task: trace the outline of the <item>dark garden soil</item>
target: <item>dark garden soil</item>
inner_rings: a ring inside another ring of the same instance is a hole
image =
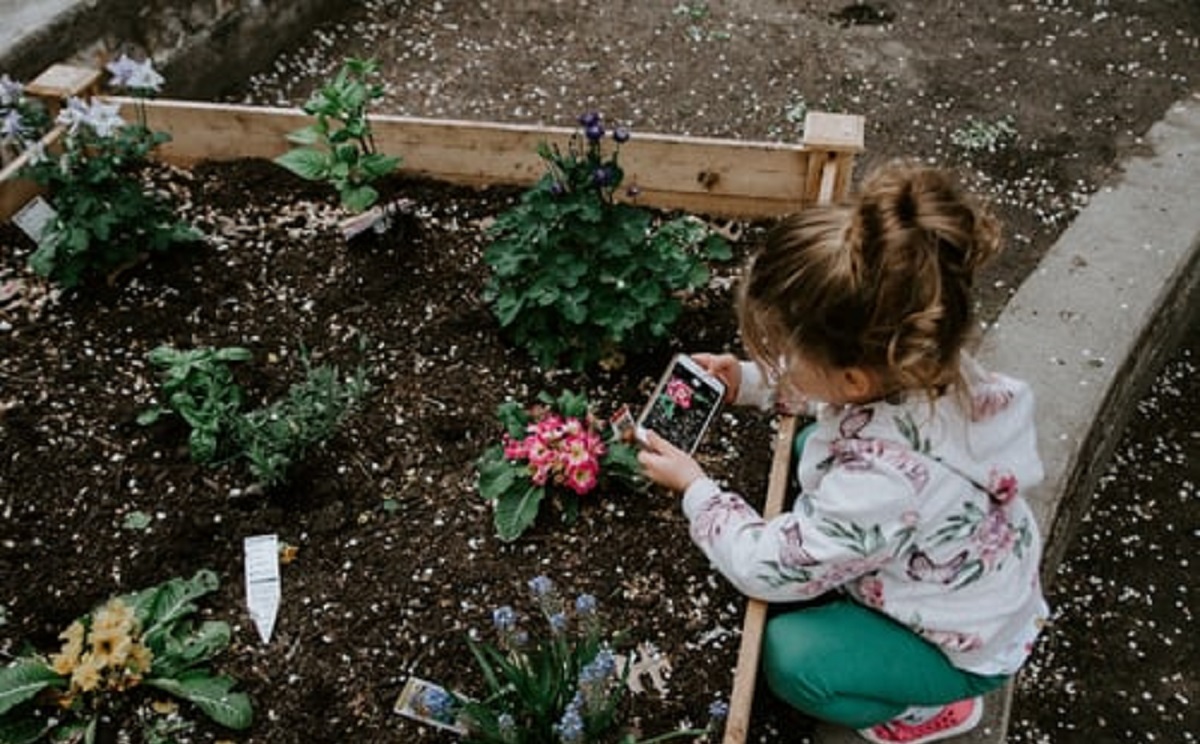
[[[600,414],[643,399],[672,351],[738,349],[729,290],[738,262],[716,267],[712,285],[691,299],[668,344],[630,353],[622,370],[581,374],[538,371],[523,353],[505,343],[482,299],[482,225],[515,198],[511,189],[471,191],[399,178],[386,186],[416,206],[387,233],[344,242],[335,229],[343,215],[328,192],[264,161],[241,161],[161,176],[181,197],[185,215],[207,234],[205,242],[62,295],[32,280],[23,263],[32,245],[12,225],[0,228],[0,560],[0,662],[29,645],[49,653],[69,621],[108,597],[211,567],[223,579],[219,591],[202,603],[205,615],[234,623],[234,645],[216,664],[253,697],[257,722],[247,735],[199,724],[190,741],[285,742],[453,742],[454,737],[395,715],[391,705],[410,674],[476,693],[480,681],[463,639],[490,636],[492,608],[508,603],[533,616],[526,581],[544,573],[569,594],[594,593],[610,626],[656,647],[672,663],[668,689],[630,697],[627,719],[646,736],[706,720],[709,702],[728,697],[744,603],[691,546],[675,498],[610,490],[586,499],[574,525],[545,508],[533,530],[511,545],[495,539],[489,508],[475,491],[475,460],[501,433],[493,411],[504,398],[531,402],[539,391],[584,390]],[[862,114],[868,119],[866,165],[912,155],[954,167],[992,202],[1007,226],[1010,251],[981,284],[981,316],[991,319],[1092,192],[1103,185],[1171,103],[1191,93],[1200,50],[1200,8],[1193,2],[891,3],[729,3],[387,2],[355,4],[340,25],[319,31],[312,45],[251,80],[238,96],[264,103],[296,103],[346,55],[384,59],[391,113],[568,125],[592,107],[638,130],[751,139],[798,138],[796,113],[805,107]],[[186,428],[172,417],[145,428],[134,419],[157,399],[157,378],[145,355],[161,343],[185,348],[246,346],[254,355],[237,373],[255,405],[277,398],[303,377],[302,349],[316,362],[368,370],[372,390],[335,436],[297,463],[286,486],[260,490],[240,463],[212,469],[189,462]],[[1143,731],[1182,732],[1171,717],[1195,698],[1194,679],[1154,694],[1168,713],[1123,719],[1124,736],[1101,724],[1093,708],[1130,707],[1120,695],[1080,697],[1095,681],[1056,677],[1054,657],[1042,657],[1016,711],[1030,741],[1139,741]],[[752,495],[765,492],[771,419],[741,409],[723,414],[699,452],[711,472]],[[260,643],[244,606],[242,539],[267,532],[297,549],[282,569],[283,603],[271,643]],[[751,742],[802,741],[812,724],[771,700],[759,685]],[[1017,135],[992,151],[953,144],[969,122],[996,123],[1009,115]],[[1142,643],[1134,667],[1179,669],[1178,646]],[[1094,628],[1056,627],[1055,653],[1087,647]],[[1154,619],[1119,611],[1106,619],[1104,634],[1116,639]],[[1122,566],[1129,583],[1155,584],[1158,563]],[[744,257],[755,232],[735,249]]]

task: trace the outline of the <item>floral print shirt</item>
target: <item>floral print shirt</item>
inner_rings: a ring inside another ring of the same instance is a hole
[[[963,363],[970,396],[951,390],[932,402],[919,395],[904,401],[815,408],[816,422],[797,467],[800,491],[791,510],[767,521],[742,497],[703,477],[689,487],[682,502],[693,539],[718,569],[745,595],[767,601],[802,601],[836,589],[902,623],[943,650],[956,666],[980,674],[1012,674],[1024,661],[1049,613],[1038,582],[1041,542],[1035,518],[1023,495],[1044,477],[1036,446],[1032,393],[1025,383],[985,371],[969,358]],[[739,403],[769,404],[771,392],[755,366],[744,363]]]

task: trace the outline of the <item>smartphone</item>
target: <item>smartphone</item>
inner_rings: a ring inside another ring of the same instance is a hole
[[[637,422],[640,432],[650,429],[690,455],[694,452],[719,409],[725,393],[725,386],[722,381],[708,372],[687,355],[680,354],[673,357]]]

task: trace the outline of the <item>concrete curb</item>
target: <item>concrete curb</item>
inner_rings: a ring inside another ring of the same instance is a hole
[[[1039,444],[1046,468],[1046,482],[1031,498],[1047,543],[1042,579],[1049,585],[1133,409],[1191,323],[1200,319],[1200,96],[1200,91],[1172,106],[1145,138],[1151,154],[1127,159],[1116,182],[1098,192],[1018,290],[984,338],[978,357],[986,366],[1025,379],[1033,386],[1038,402]],[[1011,713],[1012,684],[986,697],[984,721],[976,730],[954,741],[999,743],[1005,741]],[[820,727],[816,739],[822,744],[846,744],[863,740],[843,728]]]

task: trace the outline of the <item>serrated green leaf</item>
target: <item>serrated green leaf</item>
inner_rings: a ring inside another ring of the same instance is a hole
[[[161,678],[156,677],[145,679],[145,684],[195,704],[215,722],[230,729],[243,730],[251,725],[253,717],[253,710],[248,696],[244,693],[232,692],[234,681],[227,677],[202,674],[192,674],[179,679]]]
[[[286,135],[286,139],[291,143],[306,146],[311,146],[316,144],[321,141],[323,134],[320,127],[314,124],[290,132]]]
[[[40,691],[62,680],[62,678],[43,662],[35,659],[22,659],[0,670],[0,715],[4,714],[16,706],[32,698]]]
[[[495,503],[494,522],[499,538],[507,542],[513,541],[526,531],[535,521],[539,507],[545,493],[544,488],[529,484],[526,488],[503,496]]]
[[[330,158],[326,153],[312,148],[301,147],[290,150],[275,158],[274,162],[302,178],[309,180],[320,180],[325,178],[330,171]]]

